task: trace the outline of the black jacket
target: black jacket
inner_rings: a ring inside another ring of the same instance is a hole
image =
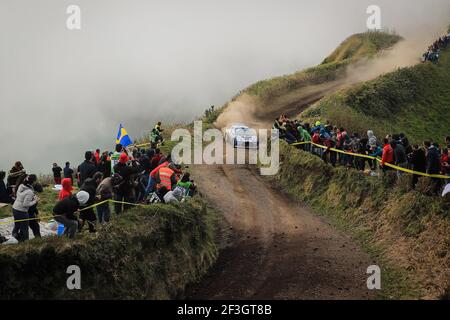
[[[96,194],[97,184],[92,178],[87,178],[84,182],[80,189],[82,191],[87,191],[85,192],[89,193],[89,200],[87,204],[88,205],[93,204],[95,201]]]
[[[78,171],[80,178],[80,185],[82,186],[84,182],[87,178],[92,178],[94,174],[98,171],[97,168],[92,162],[86,160],[78,167]]]
[[[56,178],[61,178],[61,173],[63,170],[61,167],[57,166],[58,167],[54,167],[52,168],[53,174],[53,176]]]
[[[102,157],[99,162],[98,167],[99,171],[102,173],[104,178],[111,177],[111,161],[109,160],[104,157]]]
[[[411,155],[411,159],[412,169],[415,171],[422,172],[426,173],[427,162],[425,152],[424,150],[419,148],[419,149],[413,151]]]
[[[73,220],[77,220],[75,213],[79,208],[79,203],[76,197],[74,196],[70,196],[58,202],[55,206],[53,210],[53,214],[56,215],[62,215],[69,219]]]
[[[428,150],[427,159],[427,173],[432,174],[439,174],[440,172],[441,167],[440,160],[440,155],[439,150],[435,147],[431,146]]]
[[[405,149],[403,145],[399,143],[397,143],[396,147],[395,145],[394,154],[395,164],[399,164],[406,163],[407,161],[407,159]]]
[[[72,169],[69,167],[65,167],[64,170],[64,176],[65,178],[69,178],[72,179],[73,177],[74,172],[73,169]]]
[[[10,195],[8,194],[6,186],[3,180],[1,181],[0,182],[0,202],[3,203],[12,203],[13,201]]]
[[[120,174],[120,175],[123,179],[123,181],[120,185],[118,191],[122,193],[127,193],[131,192],[132,188],[132,176],[137,173],[139,172],[139,167],[135,166],[129,166],[125,164],[119,163],[114,166],[114,172]]]

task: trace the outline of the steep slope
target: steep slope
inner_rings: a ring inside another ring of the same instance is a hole
[[[359,60],[363,59],[372,58],[383,50],[390,48],[402,39],[400,36],[382,32],[367,32],[353,35],[347,39],[328,57],[324,61],[321,65],[288,75],[260,81],[245,89],[244,92],[262,98],[265,102],[297,89],[310,85],[316,85],[335,80],[345,76],[344,70],[346,66]]]
[[[226,126],[234,122],[240,122],[244,121],[256,127],[266,126],[281,113],[292,115],[298,114],[311,104],[319,100],[325,96],[359,81],[371,79],[384,72],[389,71],[394,67],[387,61],[383,69],[378,67],[376,71],[370,70],[371,64],[375,57],[389,58],[394,45],[400,45],[402,38],[397,35],[381,32],[367,32],[351,36],[345,41],[320,65],[289,75],[282,76],[257,82],[244,90],[222,109],[216,125],[220,127]],[[351,66],[352,74],[348,72]]]
[[[329,120],[333,123],[344,126],[351,131],[364,132],[371,127],[380,137],[393,132],[404,132],[412,141],[420,142],[426,139],[437,140],[442,143],[445,136],[449,134],[450,104],[450,49],[443,50],[439,63],[435,65],[431,63],[419,64],[412,67],[400,69],[382,76],[374,80],[357,85],[334,94],[320,101],[315,105],[304,111],[301,115],[302,120],[311,121],[318,119]]]
[[[223,109],[214,113],[209,119],[221,127],[232,122],[241,122],[268,128],[279,113],[294,115],[301,112],[301,120],[312,121],[317,119],[326,120],[362,133],[371,128],[380,137],[387,133],[404,132],[414,141],[430,138],[440,139],[449,134],[449,51],[444,52],[438,65],[420,63],[420,49],[411,50],[406,41],[399,42],[392,50],[383,51],[391,44],[396,42],[388,35],[380,34],[387,44],[369,46],[361,44],[357,37],[348,39],[319,66],[295,74],[262,81],[246,89]],[[408,175],[397,181],[395,174],[386,176],[381,179],[369,177],[360,172],[332,167],[311,154],[283,145],[281,149],[282,160],[280,173],[269,181],[298,201],[309,204],[335,226],[354,236],[380,265],[382,272],[383,289],[378,295],[384,298],[437,298],[448,294],[450,285],[449,269],[450,245],[449,200],[431,196],[429,180],[423,178],[415,191],[411,189]],[[374,55],[372,50],[383,50]],[[369,61],[363,57],[372,57],[376,58]]]
[[[356,34],[349,37],[329,56],[324,60],[322,64],[335,63],[348,60],[355,60],[363,58],[371,58],[381,51],[390,48],[400,41],[401,37],[397,35],[381,32],[365,32],[367,33]]]

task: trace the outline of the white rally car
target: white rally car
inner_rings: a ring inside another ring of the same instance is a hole
[[[225,129],[225,140],[236,148],[258,148],[259,143],[257,135],[256,130],[250,128],[241,124],[237,124]]]

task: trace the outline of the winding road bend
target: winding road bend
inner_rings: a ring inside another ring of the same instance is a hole
[[[347,236],[339,232],[305,207],[280,194],[251,166],[204,166],[193,167],[197,185],[204,191],[207,201],[221,212],[230,226],[230,233],[227,246],[221,252],[217,263],[201,281],[189,287],[186,292],[186,299],[350,299],[369,299],[374,297],[366,286],[366,270],[372,263],[368,255],[364,252]]]

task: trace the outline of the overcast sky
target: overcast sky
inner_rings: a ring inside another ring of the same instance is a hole
[[[449,0],[414,1],[410,0],[383,1],[349,0],[295,0],[163,0],[0,0],[0,131],[1,143],[0,170],[9,170],[16,160],[21,160],[29,172],[49,172],[52,162],[63,163],[68,160],[75,166],[81,161],[85,150],[99,147],[112,149],[119,123],[123,123],[132,137],[140,136],[151,129],[156,120],[165,122],[191,121],[211,105],[221,106],[239,91],[257,80],[288,73],[317,64],[349,35],[366,30],[366,8],[371,4],[378,4],[382,10],[382,26],[404,35],[428,29],[433,34],[445,29],[446,21],[450,22]],[[81,7],[81,30],[69,31],[66,27],[66,9],[71,3]]]

